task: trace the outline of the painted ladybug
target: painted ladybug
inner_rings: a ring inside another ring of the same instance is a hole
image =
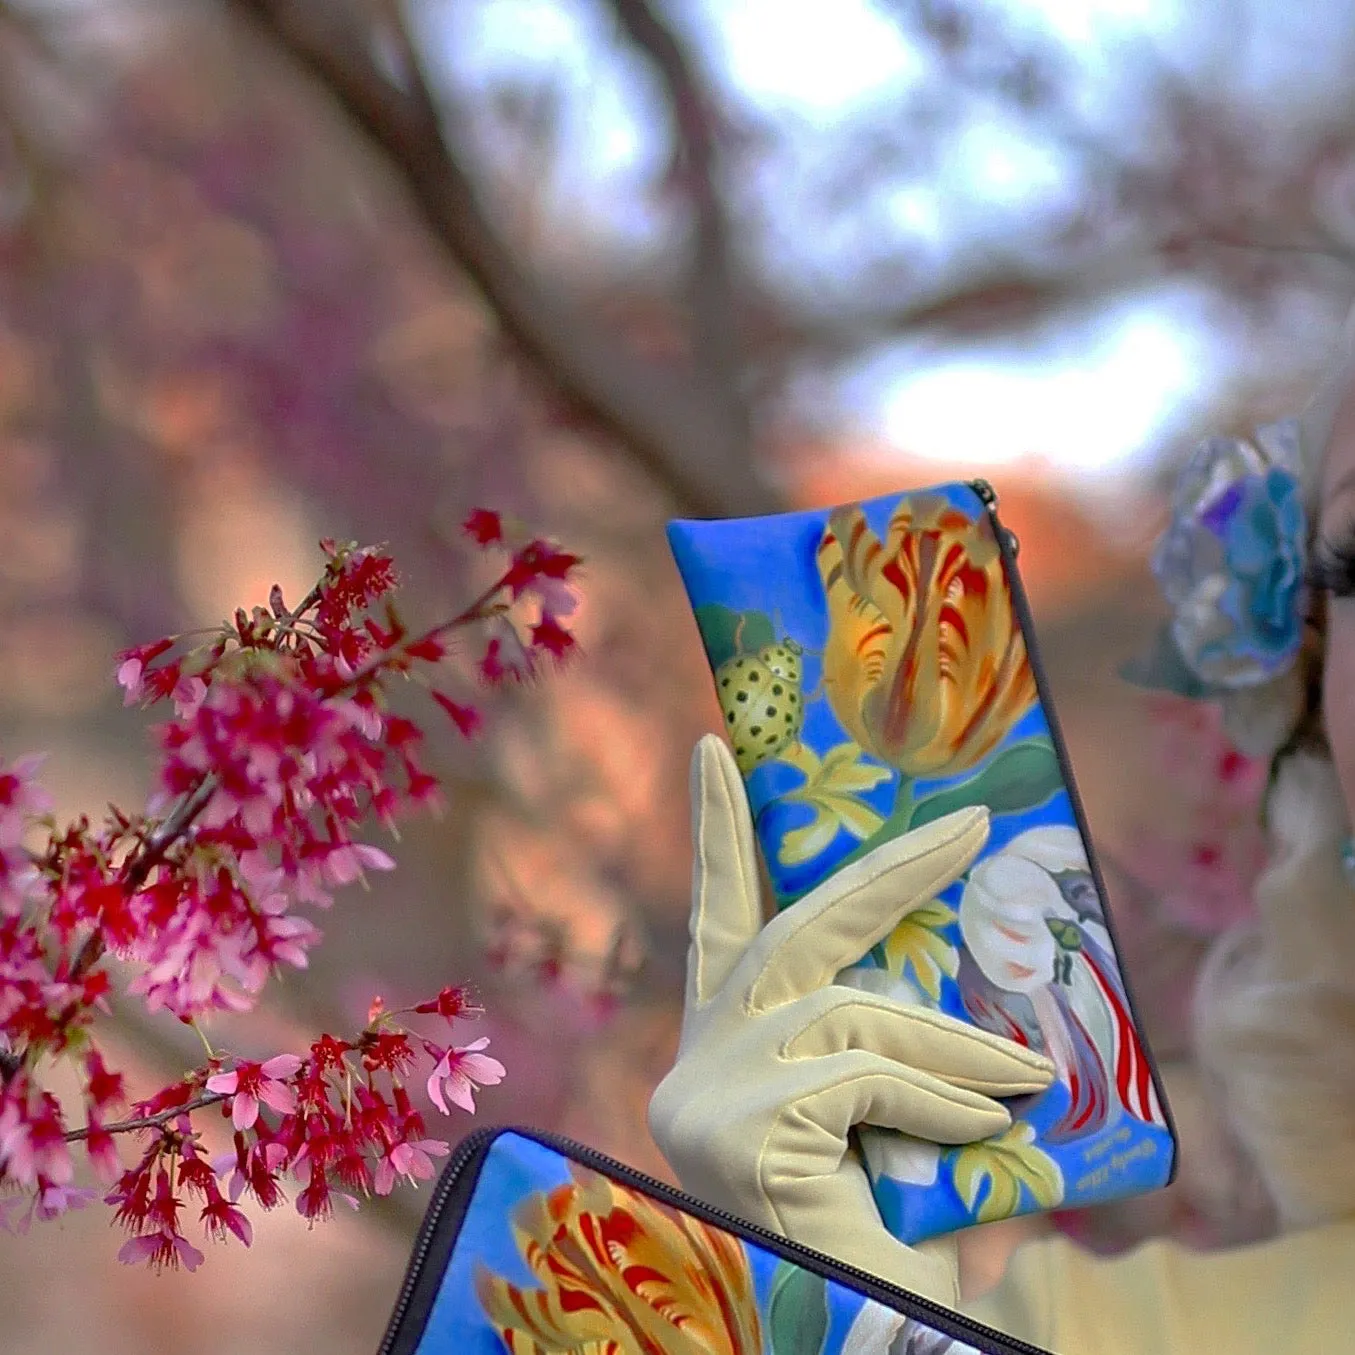
[[[788,639],[762,647],[758,656],[766,665],[774,675],[785,680],[794,686],[797,690],[801,688],[803,667],[802,663],[803,647],[795,640]]]
[[[715,675],[717,695],[740,771],[746,775],[798,740],[803,726],[804,702],[802,687],[802,646],[790,639],[763,646],[756,654],[738,654],[721,664]]]

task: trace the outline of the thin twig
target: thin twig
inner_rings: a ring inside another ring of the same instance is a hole
[[[123,873],[122,883],[129,892],[140,887],[171,846],[183,836],[206,807],[220,782],[215,773],[207,773],[193,790],[181,798],[169,815],[146,839],[143,849],[136,854]]]
[[[153,1114],[110,1123],[101,1127],[111,1134],[158,1128],[178,1117],[229,1099],[226,1093],[204,1093],[175,1107]],[[68,1131],[63,1135],[67,1142],[83,1141],[89,1137],[90,1129],[86,1128]]]
[[[144,884],[151,871],[164,857],[166,853],[187,831],[209,802],[220,782],[214,773],[208,773],[193,790],[182,797],[167,817],[144,841],[140,849],[132,854],[124,866],[119,883],[131,895]],[[102,932],[95,930],[83,942],[72,963],[70,975],[72,981],[79,979],[97,962],[104,952]]]

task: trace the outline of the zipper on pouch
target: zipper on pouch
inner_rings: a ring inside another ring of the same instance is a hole
[[[1024,639],[1039,698],[1087,858],[1094,885],[1103,904],[1104,916],[1134,1027],[1141,1042],[1166,1125],[1173,1144],[1172,1159],[1164,1188],[1176,1179],[1179,1163],[1179,1139],[1164,1085],[1136,1003],[1131,979],[1125,968],[1109,896],[1092,841],[1089,825],[1040,655],[1033,616],[1017,564],[1019,542],[1015,534],[1003,525],[998,515],[999,497],[992,485],[982,478],[969,481],[969,486],[984,505],[990,519],[1005,568],[1013,604]]]
[[[417,1237],[406,1275],[378,1355],[391,1355],[408,1319],[425,1325],[438,1289],[434,1287],[427,1302],[416,1315],[410,1309],[440,1226],[458,1227],[473,1193],[477,1174],[468,1169],[485,1155],[496,1138],[509,1133],[536,1143],[601,1174],[820,1275],[841,1284],[893,1310],[929,1324],[948,1337],[974,1346],[983,1355],[1050,1355],[1046,1351],[967,1318],[961,1314],[710,1205],[570,1139],[544,1131],[507,1127],[476,1130],[458,1145],[441,1175]]]

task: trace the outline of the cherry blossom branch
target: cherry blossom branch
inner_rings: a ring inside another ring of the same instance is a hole
[[[507,552],[508,564],[479,596],[443,623],[411,632],[394,606],[395,563],[379,551],[325,542],[324,576],[295,609],[287,609],[280,592],[216,630],[160,640],[120,654],[117,677],[129,700],[174,707],[155,733],[160,752],[155,803],[170,806],[162,817],[111,809],[105,824],[54,825],[31,758],[0,766],[0,1189],[28,1195],[30,1216],[52,1218],[90,1195],[72,1185],[74,1144],[111,1189],[105,1199],[131,1234],[120,1259],[193,1269],[204,1258],[184,1235],[179,1214],[193,1200],[209,1235],[250,1241],[252,1227],[237,1203],[246,1194],[264,1210],[281,1202],[284,1177],[304,1179],[295,1207],[310,1220],[328,1216],[333,1195],[386,1196],[400,1180],[427,1179],[448,1144],[428,1134],[405,1082],[423,1062],[428,1098],[439,1112],[474,1111],[474,1090],[501,1081],[504,1067],[482,1051],[489,1041],[440,1042],[401,1023],[406,1018],[436,1018],[452,1028],[481,1010],[461,986],[399,1013],[374,1002],[365,1028],[352,1040],[321,1034],[304,1055],[279,1054],[260,1062],[216,1054],[116,1120],[109,1113],[126,1102],[123,1076],[106,1066],[94,1035],[115,986],[190,1025],[207,1012],[248,1010],[278,969],[304,966],[321,933],[300,910],[330,904],[334,890],[395,863],[363,835],[372,816],[384,822],[433,799],[438,783],[420,766],[421,728],[389,710],[387,683],[419,670],[434,701],[468,737],[482,718],[464,689],[471,677],[447,664],[449,632],[481,626],[487,638],[475,671],[486,683],[526,677],[570,655],[575,557],[479,509],[465,527],[478,547]],[[80,1079],[86,1124],[68,1128],[62,1105],[37,1079],[49,1061],[70,1064]],[[229,1116],[233,1154],[213,1162],[205,1159],[194,1117],[215,1105]],[[133,1134],[146,1140],[141,1160],[124,1168],[114,1140]],[[40,825],[49,839],[39,851],[22,845]],[[111,952],[121,961],[116,973],[96,961]]]
[[[140,1116],[105,1124],[101,1127],[104,1133],[112,1135],[162,1127],[181,1117],[230,1099],[225,1093],[205,1093],[185,1102],[153,1114]],[[67,1142],[79,1142],[87,1140],[91,1133],[90,1126],[66,1131],[64,1137]]]
[[[203,777],[196,787],[180,800],[159,827],[155,829],[145,841],[144,849],[138,853],[124,869],[123,882],[129,890],[139,888],[147,879],[151,871],[163,858],[165,854],[189,829],[208,804],[219,783],[218,778],[210,773]]]
[[[183,1068],[190,1067],[201,1048],[200,1040],[179,1022],[158,1022],[137,1005],[122,1003],[113,1018],[118,1046],[134,1051],[138,1066],[167,1083],[181,1077]],[[403,1241],[412,1235],[422,1218],[423,1206],[417,1194],[393,1191],[389,1196],[373,1195],[363,1202],[364,1217]],[[287,997],[288,1010],[299,1020],[313,1029],[327,1029],[331,1023],[328,1015],[304,999],[305,995],[294,989]]]

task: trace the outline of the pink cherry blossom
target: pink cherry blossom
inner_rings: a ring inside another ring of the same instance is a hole
[[[96,1176],[110,1185],[120,1175],[121,1165],[113,1136],[104,1126],[95,1112],[91,1110],[86,1127],[85,1149]]]
[[[64,1186],[73,1178],[74,1166],[63,1132],[60,1106],[52,1095],[35,1087],[27,1076],[21,1072],[10,1076],[0,1089],[0,1174],[25,1187],[35,1186],[41,1181]]]
[[[180,1264],[191,1273],[206,1259],[203,1253],[178,1233],[157,1231],[142,1234],[128,1240],[118,1252],[117,1259],[124,1264],[148,1263],[158,1269],[176,1269]]]
[[[465,1047],[448,1049],[443,1052],[427,1082],[427,1094],[443,1114],[450,1114],[447,1099],[470,1114],[475,1112],[474,1092],[478,1086],[491,1086],[499,1084],[507,1073],[500,1061],[480,1052],[489,1045],[489,1037],[482,1037]]]
[[[490,637],[479,665],[480,675],[487,682],[493,684],[512,681],[525,681],[534,675],[535,667],[531,651],[516,628],[506,619],[500,618],[485,628]]]
[[[296,1093],[284,1080],[297,1074],[303,1060],[293,1055],[279,1055],[263,1063],[241,1062],[235,1069],[209,1077],[205,1084],[208,1091],[232,1096],[232,1121],[236,1130],[247,1130],[253,1127],[258,1117],[260,1101],[279,1113],[287,1114],[297,1110]]]
[[[24,839],[34,818],[51,811],[51,799],[35,779],[44,759],[34,756],[19,759],[9,766],[0,761],[0,913],[17,915],[40,898],[40,878],[25,849]]]
[[[124,689],[124,705],[131,706],[140,700],[144,694],[144,683],[143,679],[144,663],[140,657],[134,656],[124,659],[116,671],[116,683]]]
[[[201,1218],[210,1233],[223,1239],[226,1232],[232,1232],[247,1248],[252,1242],[252,1225],[240,1209],[213,1190],[201,1212]]]
[[[83,1208],[98,1196],[99,1192],[89,1188],[60,1185],[50,1182],[43,1182],[35,1198],[32,1212],[39,1220],[48,1221],[54,1219],[69,1211]]]
[[[391,871],[395,869],[395,862],[387,853],[369,844],[359,843],[345,843],[334,848],[325,856],[324,873],[329,883],[340,886],[352,883],[361,877],[365,870]]]
[[[404,1176],[411,1182],[430,1179],[437,1173],[431,1158],[446,1156],[450,1150],[448,1144],[440,1140],[426,1139],[425,1140],[400,1142],[392,1145],[377,1163],[374,1178],[374,1191],[380,1195],[389,1195],[395,1184],[398,1176]]]

